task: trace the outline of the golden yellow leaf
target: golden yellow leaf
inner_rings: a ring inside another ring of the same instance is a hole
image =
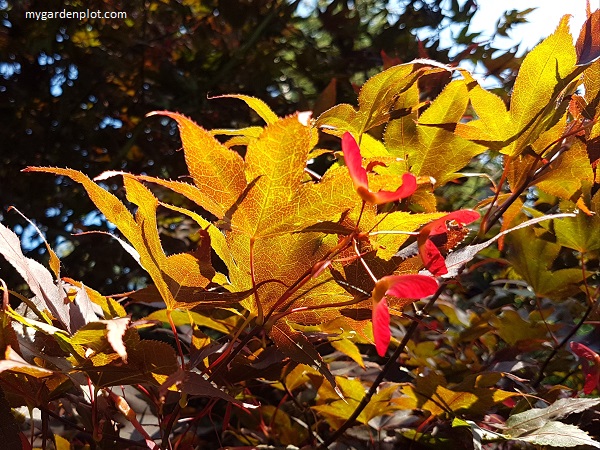
[[[454,124],[460,121],[466,110],[469,99],[469,85],[466,80],[455,80],[449,84],[418,119],[416,127],[408,123],[409,118],[391,122],[386,131],[385,140],[388,145],[391,154],[406,158],[406,169],[418,176],[432,177],[437,187],[456,177],[455,172],[466,166],[475,155],[485,152],[486,148],[465,139],[453,133]],[[410,136],[413,132],[417,136]]]
[[[246,186],[246,181],[243,171],[244,161],[238,154],[219,143],[211,134],[183,115],[166,111],[153,112],[149,115],[165,115],[177,121],[180,131],[186,162],[194,183],[199,190],[202,206],[218,217],[222,218],[227,210],[236,202]]]

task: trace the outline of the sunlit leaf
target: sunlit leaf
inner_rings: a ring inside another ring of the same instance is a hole
[[[390,146],[390,153],[406,156],[407,161],[407,168],[416,175],[431,177],[437,185],[441,185],[454,178],[454,173],[466,166],[473,157],[485,151],[485,147],[473,143],[453,133],[454,125],[460,121],[468,105],[470,84],[467,80],[455,80],[447,86],[418,119],[416,131],[416,140],[409,145],[394,138],[392,133],[396,132],[396,128],[390,124],[390,128],[386,133],[386,142],[400,144],[398,147]]]
[[[564,16],[554,33],[533,49],[525,58],[520,68],[514,87],[508,113],[500,100],[492,94],[482,89],[471,89],[471,101],[479,119],[457,126],[457,134],[475,142],[484,144],[507,155],[515,156],[521,154],[529,144],[535,141],[540,134],[552,127],[564,111],[566,105],[557,108],[553,101],[584,69],[575,67],[576,54],[568,26],[568,16]]]
[[[575,46],[577,53],[577,65],[585,65],[593,62],[600,57],[600,10],[596,10],[589,16],[583,25]]]
[[[333,348],[354,360],[356,363],[364,369],[365,365],[363,358],[359,349],[356,344],[349,339],[345,338],[340,339],[335,339],[330,341]]]
[[[564,424],[555,420],[571,414],[581,412],[600,404],[600,399],[590,398],[562,398],[545,408],[534,408],[524,412],[510,416],[506,422],[506,427],[503,431],[503,435],[510,439],[516,439],[538,444],[562,447],[570,447],[580,445],[589,445],[600,448],[600,444],[589,437],[589,435],[574,425]]]
[[[324,112],[317,120],[316,125],[323,128],[328,132],[341,136],[346,130],[357,136],[372,128],[389,120],[398,96],[411,87],[427,69],[411,64],[405,64],[392,67],[371,78],[363,85],[358,98],[358,110],[348,104],[339,104]]]
[[[218,96],[210,97],[211,99],[228,98],[233,98],[237,99],[242,100],[264,120],[267,124],[271,124],[276,122],[279,118],[277,116],[269,107],[265,102],[257,98],[251,96],[238,94],[230,94],[226,95],[222,95]]]
[[[166,111],[158,111],[149,115],[165,115],[177,121],[180,130],[187,166],[202,199],[202,206],[219,217],[223,217],[225,213],[238,199],[246,185],[246,179],[243,172],[243,160],[238,154],[222,145],[205,130],[189,119],[182,115]]]
[[[54,376],[55,372],[29,363],[26,361],[9,346],[8,345],[5,352],[4,359],[0,360],[0,372],[9,371],[25,374],[37,378],[42,378]]]

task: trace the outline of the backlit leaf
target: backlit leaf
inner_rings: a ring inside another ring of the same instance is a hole
[[[234,213],[232,219],[232,228],[243,230],[249,237],[268,236],[279,222],[278,218],[294,213],[294,201],[297,197],[303,175],[308,153],[311,148],[311,130],[307,127],[300,124],[295,116],[290,116],[267,127],[259,139],[248,147],[245,159],[246,165],[246,176],[249,182],[255,183]]]
[[[585,65],[591,63],[600,57],[600,10],[596,10],[589,16],[583,25],[575,46],[577,53],[577,65]]]
[[[317,120],[316,125],[323,128],[328,132],[340,136],[347,130],[356,136],[360,136],[366,131],[389,120],[397,98],[414,84],[426,69],[412,64],[405,64],[392,67],[371,78],[363,85],[358,98],[358,110],[347,104],[339,104],[323,113]]]
[[[545,174],[536,179],[536,185],[539,189],[563,199],[575,201],[579,198],[582,184],[586,182],[592,182],[594,179],[594,175],[588,159],[584,144],[576,139],[569,149],[564,152],[553,161]]]
[[[166,111],[157,111],[148,115],[165,115],[178,122],[187,165],[195,185],[199,189],[203,207],[219,217],[223,217],[225,213],[238,199],[247,184],[243,171],[243,160],[238,154],[222,145],[205,130],[189,119],[182,115]]]
[[[568,26],[568,16],[564,16],[554,33],[537,46],[525,57],[514,86],[509,111],[504,114],[505,108],[499,99],[485,90],[476,88],[471,90],[471,102],[479,119],[457,126],[457,134],[470,140],[486,145],[507,155],[515,156],[520,154],[545,131],[553,126],[564,111],[566,104],[559,107],[552,101],[584,70],[575,67],[576,54]]]
[[[434,100],[426,111],[419,117],[416,129],[417,139],[411,146],[390,147],[391,154],[407,155],[408,170],[418,176],[432,177],[437,185],[441,185],[454,178],[454,173],[464,167],[476,155],[482,153],[486,150],[484,147],[469,141],[453,133],[454,124],[460,121],[468,105],[470,84],[465,80],[455,80],[445,87],[441,94]],[[393,127],[386,131],[386,143],[396,143],[398,139],[392,139],[390,135],[396,131]],[[444,125],[449,125],[451,129],[445,129]]]
[[[230,94],[226,95],[222,95],[218,96],[210,97],[211,99],[228,98],[233,98],[237,99],[242,100],[264,120],[267,124],[271,124],[276,122],[279,118],[277,116],[269,107],[265,102],[257,98],[251,96],[238,94]]]

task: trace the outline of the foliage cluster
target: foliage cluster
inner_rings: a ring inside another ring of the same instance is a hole
[[[180,113],[157,111],[148,116],[167,116],[178,124],[189,178],[174,179],[110,170],[91,179],[76,169],[30,166],[25,171],[49,173],[79,184],[108,222],[115,225],[114,239],[151,278],[151,286],[111,297],[62,274],[60,260],[48,244],[49,269],[23,254],[17,235],[0,224],[0,252],[28,284],[32,298],[3,286],[0,376],[0,426],[11,448],[31,448],[33,438],[20,431],[9,409],[21,406],[41,411],[41,441],[52,440],[56,448],[116,448],[185,449],[219,447],[366,448],[371,445],[458,448],[480,448],[486,443],[516,442],[559,447],[600,446],[597,440],[600,370],[597,340],[600,193],[596,177],[600,107],[600,10],[590,15],[574,46],[565,16],[554,33],[525,57],[508,104],[478,83],[470,73],[426,58],[394,65],[367,80],[360,90],[356,106],[341,102],[312,119],[302,112],[280,117],[264,102],[247,94],[228,95],[253,110],[264,124],[207,130]],[[190,218],[195,225],[185,233],[195,244],[193,252],[165,252],[156,214],[162,209]],[[459,209],[451,198],[457,184],[474,193]],[[315,173],[308,161],[333,160],[323,173]],[[122,190],[116,195],[105,188],[122,179]],[[65,433],[51,432],[50,422],[65,424]]]
[[[121,170],[172,179],[186,172],[185,160],[177,151],[181,146],[175,125],[161,127],[145,115],[152,110],[176,110],[199,121],[204,128],[238,128],[260,124],[260,117],[231,99],[211,100],[207,98],[234,92],[261,98],[280,116],[311,108],[317,115],[338,102],[354,102],[353,84],[358,86],[381,70],[382,59],[407,62],[422,56],[451,64],[470,58],[492,76],[510,85],[519,64],[515,49],[501,51],[495,41],[467,29],[476,10],[474,2],[404,0],[400,2],[377,0],[314,2],[279,0],[148,0],[137,2],[114,0],[4,0],[0,2],[0,129],[2,139],[0,157],[2,221],[28,242],[26,256],[45,254],[45,245],[19,216],[3,213],[8,206],[17,204],[23,213],[37,222],[61,257],[64,269],[73,277],[95,286],[107,285],[111,294],[144,285],[148,276],[128,260],[118,245],[111,243],[99,247],[91,237],[72,238],[72,233],[108,229],[105,219],[85,200],[85,192],[65,178],[55,183],[43,177],[32,177],[24,184],[15,171],[29,165],[69,167],[95,176],[107,170]],[[25,12],[94,10],[126,12],[128,19],[76,20],[69,19],[35,20],[25,18]],[[162,211],[159,220],[167,252],[187,251],[191,241],[170,227],[177,218]],[[504,35],[524,19],[522,14],[512,11],[500,20],[498,35]],[[8,281],[14,286],[20,281],[7,272]],[[440,34],[453,35],[442,43]],[[430,97],[438,95],[434,83]]]

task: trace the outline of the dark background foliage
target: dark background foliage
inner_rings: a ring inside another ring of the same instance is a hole
[[[477,7],[476,2],[402,0],[395,2],[372,0],[356,2],[338,0],[311,2],[295,0],[140,0],[129,2],[108,0],[0,1],[0,219],[20,235],[29,254],[44,254],[44,247],[29,225],[7,207],[14,205],[38,224],[62,259],[63,273],[109,293],[140,287],[146,280],[119,245],[103,235],[71,236],[75,232],[110,229],[79,187],[64,179],[19,172],[28,165],[72,167],[93,177],[106,170],[120,170],[171,178],[183,176],[185,167],[175,126],[166,119],[144,117],[150,110],[176,110],[189,116],[206,128],[243,127],[260,120],[236,99],[209,99],[220,94],[241,93],[263,98],[280,116],[309,108],[317,114],[337,102],[355,102],[357,86],[389,64],[425,57],[452,64],[468,58],[509,87],[519,63],[513,51],[497,51],[493,41],[484,41],[468,28]],[[126,11],[128,19],[49,19],[44,22],[25,17],[27,11],[85,11]],[[183,251],[191,242],[179,219],[162,217],[163,243],[167,252]],[[523,20],[523,15],[514,11],[499,21],[498,33],[503,34]],[[2,271],[0,275],[15,289],[19,280],[12,271]],[[444,30],[454,41],[439,41]],[[118,193],[120,186],[106,185]]]

